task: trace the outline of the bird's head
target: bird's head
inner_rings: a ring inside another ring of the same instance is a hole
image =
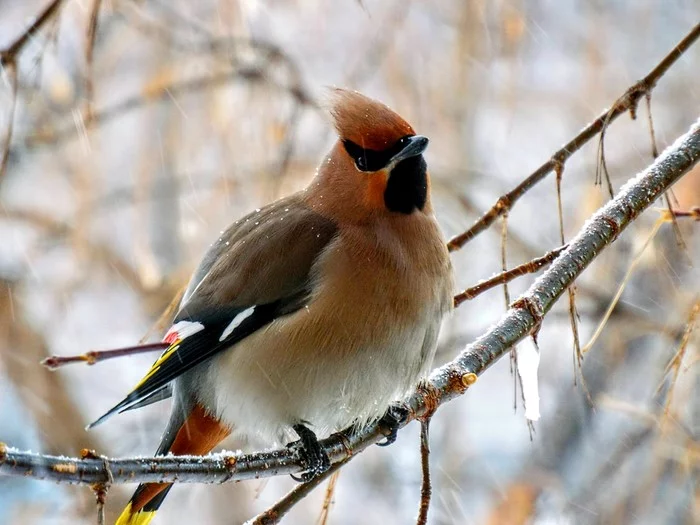
[[[326,204],[346,216],[360,217],[382,213],[410,215],[416,212],[430,211],[429,198],[429,182],[426,163],[422,155],[428,144],[428,138],[416,134],[411,126],[401,117],[385,105],[355,91],[333,88],[329,98],[329,108],[339,139],[328,156],[321,164],[316,181],[311,190],[320,197],[325,193]]]

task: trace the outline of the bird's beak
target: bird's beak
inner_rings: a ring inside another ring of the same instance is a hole
[[[408,158],[414,157],[422,154],[428,146],[429,140],[426,136],[416,135],[415,136],[409,137],[407,145],[391,159],[390,163],[392,166]]]

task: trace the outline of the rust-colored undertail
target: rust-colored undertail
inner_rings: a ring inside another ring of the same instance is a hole
[[[231,433],[231,429],[224,425],[207,413],[203,407],[197,403],[178,432],[169,450],[173,455],[201,455],[206,454]],[[152,520],[172,485],[167,483],[149,483],[139,485],[130,501],[118,519],[115,525],[147,525]]]

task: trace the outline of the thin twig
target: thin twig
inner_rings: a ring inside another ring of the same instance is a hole
[[[108,490],[107,485],[103,484],[96,484],[92,487],[96,497],[97,517],[97,525],[105,525],[105,507],[107,491]]]
[[[683,332],[684,327],[677,324],[668,325],[661,322],[655,317],[643,312],[637,308],[623,303],[618,303],[616,308],[615,315],[625,319],[625,322],[634,322],[647,329],[665,334],[672,338],[679,339]],[[592,284],[576,283],[576,292],[581,294],[590,299],[597,305],[608,304],[610,296],[602,289]],[[508,236],[511,243],[515,242],[519,250],[531,257],[537,253],[536,248],[518,236],[516,232],[510,231]],[[680,218],[695,218],[700,222],[700,205],[686,210],[674,210],[675,215]],[[461,194],[457,199],[469,213],[474,213],[474,206]],[[599,307],[594,307],[588,311],[588,316],[596,316],[602,313]],[[669,212],[666,208],[658,208],[657,211],[664,215]],[[558,312],[550,315],[558,316]]]
[[[10,147],[12,140],[14,125],[14,120],[17,103],[17,98],[18,76],[16,64],[11,62],[4,67],[8,80],[11,100],[8,113],[8,121],[5,134],[5,138],[0,159],[0,182],[4,178],[10,154]]]
[[[523,275],[536,272],[556,259],[569,245],[565,245],[552,250],[541,257],[537,258],[506,271],[500,273],[461,292],[454,297],[454,304],[456,308],[465,301],[473,299],[482,293],[497,286],[511,281]]]
[[[80,363],[84,363],[90,365],[109,359],[165,350],[168,347],[168,343],[158,342],[144,345],[143,340],[150,336],[153,332],[160,332],[164,330],[167,323],[172,317],[180,302],[186,288],[182,286],[174,296],[171,301],[140,343],[136,346],[116,349],[97,351],[90,351],[83,354],[70,356],[50,356],[40,363],[53,371],[67,364]]]
[[[93,77],[93,60],[98,18],[101,6],[102,0],[93,0],[88,24],[85,47],[85,76],[84,81],[85,93],[84,118],[86,127],[90,125],[93,117],[94,86]]]
[[[663,409],[658,426],[658,434],[650,455],[652,459],[652,464],[647,477],[644,481],[639,492],[640,510],[647,512],[651,503],[654,499],[654,494],[658,492],[658,487],[665,471],[667,471],[671,461],[662,451],[665,447],[668,434],[678,428],[684,428],[679,423],[679,419],[676,415],[671,413],[671,406],[681,370],[681,364],[684,358],[700,312],[700,301],[696,298],[690,312],[685,330],[678,349],[664,371],[664,376],[671,375],[668,379],[668,388],[666,392]],[[690,429],[687,436],[691,441],[695,440],[694,432]]]
[[[518,360],[515,346],[510,353],[510,371],[513,378],[513,411],[517,411],[518,388],[520,385],[521,398],[523,393],[518,366]],[[501,276],[507,271],[507,255],[508,233],[508,213],[504,213],[502,220],[500,241],[501,253]],[[506,280],[503,283],[503,291],[505,306],[506,311],[511,303],[509,288]],[[455,300],[455,307],[458,305],[457,300]]]
[[[652,151],[651,151],[653,160],[657,158],[659,153],[657,144],[656,139],[651,108],[651,92],[646,92],[645,96],[647,111],[648,123],[650,135],[650,139]]]
[[[611,121],[611,117],[615,104],[608,113],[601,129],[598,143],[597,156],[598,160],[596,166],[596,170],[594,184],[602,186],[602,180],[604,175],[610,199],[614,196],[614,191],[609,173],[605,152],[605,136],[609,125]],[[633,113],[635,112],[636,102],[628,109]]]
[[[328,478],[334,476],[339,470],[343,466],[347,463],[352,456],[332,465],[330,469],[313,479],[307,482],[298,485],[271,507],[265,511],[245,523],[245,525],[274,525],[280,522],[280,521],[293,506],[304,498],[324,481]]]
[[[687,253],[687,246],[684,240],[676,218],[672,211],[672,207],[671,198],[669,194],[670,190],[664,194],[664,200],[670,215],[671,222],[678,247],[686,256],[690,261],[690,258]],[[655,159],[658,155],[658,150],[651,108],[651,91],[645,94],[647,114],[647,120],[649,129],[652,159]]]
[[[659,218],[656,222],[645,242],[630,264],[628,269],[624,277],[608,307],[601,321],[588,342],[581,350],[582,354],[586,354],[593,346],[601,334],[619,301],[624,290],[630,278],[636,267],[641,260],[645,250],[649,246],[664,223],[663,218]]]
[[[583,357],[581,351],[578,324],[578,316],[575,299],[575,282],[567,290],[569,305],[569,317],[573,338],[573,350],[574,366],[580,369]],[[564,169],[564,164],[558,164],[555,168],[555,172],[557,207],[560,235],[560,241],[563,246],[565,243],[565,231],[563,214],[562,193],[562,184]],[[577,376],[575,368],[574,374],[575,382]]]
[[[513,305],[501,320],[469,346],[453,360],[435,370],[404,403],[410,409],[404,425],[414,419],[427,416],[443,404],[465,393],[489,367],[509,352],[510,348],[526,337],[535,334],[546,315],[569,286],[606,247],[613,243],[620,233],[672,185],[700,161],[700,119],[642,173],[638,175],[612,200],[594,214],[568,247]],[[102,460],[91,458],[80,459],[42,455],[18,451],[0,443],[0,474],[46,479],[64,483],[205,482],[212,483],[273,476],[300,472],[304,467],[298,451],[288,448],[242,455],[178,456]],[[350,429],[320,441],[333,464],[348,460],[384,437],[378,421],[359,429]],[[298,486],[294,491],[304,491],[307,484]]]
[[[430,453],[429,438],[429,431],[430,417],[421,419],[420,449],[421,453],[421,468],[422,476],[421,493],[417,525],[426,525],[428,516],[432,492],[429,458]]]
[[[507,272],[507,250],[508,228],[508,215],[507,213],[503,215],[501,234],[501,269],[502,273]],[[503,288],[505,307],[507,309],[511,303],[509,290],[507,285],[508,281],[503,281]]]
[[[685,331],[683,335],[678,349],[666,367],[663,374],[664,380],[671,370],[673,370],[669,389],[666,395],[664,406],[662,422],[662,430],[666,425],[670,415],[670,407],[673,396],[674,389],[681,371],[681,365],[693,332],[695,328],[700,311],[700,300],[696,300],[692,308],[687,322]],[[662,389],[663,381],[657,389],[657,393]]]
[[[700,221],[700,206],[696,206],[698,207],[693,207],[688,210],[670,210],[670,214],[674,217],[679,218],[691,218],[696,221]]]
[[[562,165],[576,152],[619,116],[636,106],[640,98],[653,89],[657,82],[680,57],[684,53],[691,47],[700,36],[700,22],[680,41],[648,75],[632,86],[614,103],[612,108],[604,112],[563,147],[553,154],[551,158],[520,183],[517,187],[500,197],[495,204],[470,227],[467,231],[452,238],[448,244],[450,251],[458,250],[477,235],[484,231],[499,217],[511,209],[517,200],[554,170],[558,165]]]
[[[688,261],[692,264],[692,260],[688,252],[687,244],[684,239],[677,220],[677,216],[673,212],[670,195],[669,192],[665,192],[664,196],[664,200],[668,212],[668,216],[670,220],[676,241],[677,246],[685,256]]]
[[[54,370],[68,364],[79,363],[84,363],[88,365],[93,365],[98,362],[114,358],[158,351],[162,351],[168,347],[167,343],[157,342],[155,343],[102,351],[90,351],[83,354],[70,356],[59,356],[53,355],[43,360],[41,364],[49,369]]]
[[[330,514],[330,511],[334,501],[335,490],[338,478],[339,478],[340,470],[336,470],[330,477],[325,493],[324,500],[317,524],[318,525],[327,525]]]
[[[24,47],[30,40],[46,23],[56,13],[63,0],[52,0],[42,12],[37,17],[34,21],[13,43],[3,50],[0,50],[0,66],[5,67],[16,62],[17,57]]]

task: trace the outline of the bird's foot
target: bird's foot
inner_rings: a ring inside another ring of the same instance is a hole
[[[298,449],[303,463],[306,469],[300,476],[290,475],[294,480],[300,482],[307,482],[319,475],[325,472],[330,468],[331,464],[330,460],[326,452],[320,444],[315,433],[303,424],[297,424],[292,427],[300,439],[289,444],[288,447]]]
[[[383,442],[377,443],[377,445],[382,447],[390,445],[395,442],[399,428],[406,422],[410,412],[408,408],[402,404],[396,404],[390,406],[384,415],[379,419],[379,428],[386,438]]]

